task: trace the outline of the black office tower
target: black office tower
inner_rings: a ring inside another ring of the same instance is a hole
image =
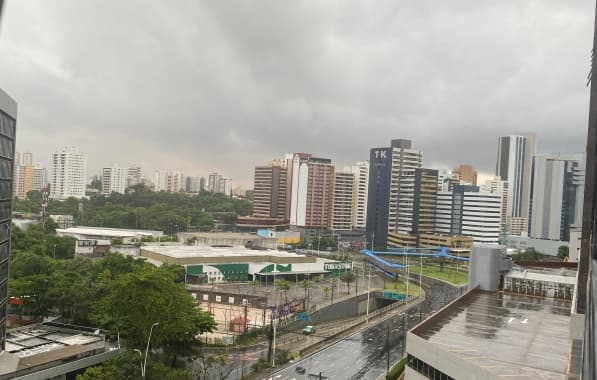
[[[390,192],[392,169],[392,147],[386,147],[384,148],[374,148],[370,150],[370,162],[367,213],[366,231],[367,247],[386,247],[387,243],[389,212]]]

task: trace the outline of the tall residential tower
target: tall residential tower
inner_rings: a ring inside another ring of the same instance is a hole
[[[85,191],[87,175],[87,157],[85,153],[80,153],[76,147],[72,146],[70,147],[64,147],[60,149],[53,154],[52,165],[52,174],[51,181],[50,198],[57,199],[66,199],[70,197],[82,199],[85,195]]]

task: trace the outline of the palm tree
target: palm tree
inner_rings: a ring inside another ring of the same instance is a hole
[[[350,283],[354,281],[355,281],[355,276],[353,272],[352,271],[349,271],[342,273],[340,277],[341,280],[346,283],[348,291],[348,295],[350,295]]]
[[[274,284],[277,289],[284,292],[285,299],[285,303],[288,303],[287,298],[287,292],[291,287],[290,283],[287,281],[283,279],[276,279],[275,283]]]

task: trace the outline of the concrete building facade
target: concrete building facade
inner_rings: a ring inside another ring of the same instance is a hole
[[[462,164],[455,168],[452,172],[452,177],[457,183],[464,182],[468,184],[476,186],[477,184],[477,172],[473,166],[468,164]]]
[[[354,224],[354,219],[353,219],[356,195],[355,176],[351,171],[335,172],[334,197],[333,206],[332,229],[335,230],[351,230]]]
[[[355,204],[353,210],[354,213],[353,218],[354,221],[353,226],[357,229],[366,229],[368,195],[369,175],[369,161],[358,162],[350,168],[355,178],[355,185],[356,189]]]
[[[453,192],[438,192],[437,201],[435,231],[441,234],[470,236],[474,238],[475,243],[485,243],[498,244],[500,236],[501,206],[501,195],[492,193],[480,192],[478,186],[459,185],[455,185]]]
[[[498,151],[496,167],[496,176],[500,176],[501,179],[509,182],[508,195],[508,217],[515,218],[524,218],[528,220],[530,208],[532,169],[532,159],[535,153],[535,133],[527,133],[525,134],[515,135],[500,137],[498,141]]]
[[[288,172],[290,194],[289,209],[290,225],[294,226],[321,229],[330,228],[333,209],[334,183],[335,177],[335,168],[330,159],[317,158],[305,153],[297,153],[292,156],[292,160],[287,164]]]
[[[286,201],[287,203],[287,170],[283,162],[275,160],[266,166],[256,166],[254,174],[253,217],[260,218],[274,218],[284,220],[288,220]]]
[[[103,168],[102,173],[102,194],[107,196],[114,192],[121,194],[125,194],[124,193],[127,187],[128,175],[128,168],[124,167],[115,164],[110,167]]]
[[[155,173],[155,191],[164,191],[173,193],[178,191],[184,190],[185,182],[184,178],[183,173],[177,171],[157,170]]]
[[[32,190],[39,191],[47,187],[48,181],[47,170],[43,167],[42,167],[40,163],[36,163],[33,169]]]
[[[85,197],[85,192],[87,176],[87,155],[78,151],[75,146],[61,148],[53,154],[52,163],[52,172],[50,194],[50,198],[55,199],[65,199],[72,197],[79,199]]]
[[[570,226],[579,226],[582,221],[582,204],[584,188],[584,154],[574,155],[539,155],[534,157],[533,173],[532,202],[530,222],[530,238],[569,241]]]
[[[370,152],[370,172],[368,196],[367,221],[367,229],[366,238],[369,242],[374,241],[375,246],[383,247],[387,246],[387,232],[393,232],[407,235],[412,230],[415,196],[416,169],[420,168],[422,164],[422,152],[411,148],[411,140],[395,139],[388,148],[373,148]]]
[[[497,194],[501,194],[501,201],[502,201],[500,222],[502,230],[506,229],[508,221],[508,193],[509,185],[507,181],[503,180],[498,176],[497,176],[490,180],[487,180],[483,186],[481,187],[481,191],[486,192]]]

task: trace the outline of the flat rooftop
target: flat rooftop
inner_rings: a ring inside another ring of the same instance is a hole
[[[149,230],[123,229],[81,226],[79,227],[73,227],[65,229],[56,229],[57,233],[61,233],[83,235],[105,236],[116,237],[121,237],[150,236],[162,235],[163,231]]]
[[[569,332],[571,302],[566,300],[489,292],[474,290],[439,312],[409,332],[422,338],[441,349],[459,357],[463,360],[483,368],[501,378],[534,379],[566,379],[569,360],[570,339]]]
[[[145,245],[140,248],[145,251],[149,251],[173,258],[181,259],[188,258],[219,258],[223,256],[230,257],[238,257],[242,262],[244,257],[261,257],[267,261],[270,257],[287,258],[306,258],[306,256],[296,254],[284,251],[272,250],[257,250],[241,247],[217,247],[201,246],[169,245]]]

